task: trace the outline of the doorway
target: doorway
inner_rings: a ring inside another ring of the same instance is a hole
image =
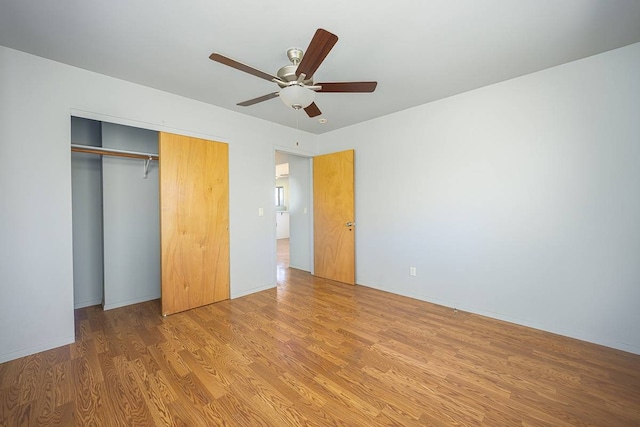
[[[275,155],[275,181],[274,192],[276,235],[276,278],[278,282],[286,279],[289,268],[312,272],[312,209],[311,188],[312,184],[311,171],[311,157],[294,154],[276,150]]]

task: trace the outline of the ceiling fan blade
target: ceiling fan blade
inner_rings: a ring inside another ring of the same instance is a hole
[[[374,91],[377,86],[377,82],[373,81],[368,82],[336,82],[320,83],[316,83],[313,85],[322,87],[315,92],[326,92],[324,93],[332,92],[336,93],[341,92],[347,93],[348,92],[352,93],[354,92],[369,93]]]
[[[319,28],[314,35],[304,55],[302,60],[298,66],[296,72],[296,77],[305,74],[305,79],[310,79],[326,57],[338,40],[337,36],[323,29]]]
[[[268,100],[273,98],[278,97],[279,93],[275,92],[242,102],[237,104],[239,106],[249,106]]]
[[[311,103],[308,107],[304,108],[305,111],[310,118],[312,118],[322,114],[321,112],[315,103]]]
[[[258,77],[269,81],[273,81],[274,79],[281,80],[274,76],[256,69],[252,67],[234,60],[230,58],[224,56],[217,53],[213,53],[208,57],[212,60],[236,69]]]

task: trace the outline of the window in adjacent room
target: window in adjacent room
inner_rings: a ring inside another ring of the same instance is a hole
[[[277,207],[284,206],[284,187],[282,186],[277,186],[275,189],[275,206]]]

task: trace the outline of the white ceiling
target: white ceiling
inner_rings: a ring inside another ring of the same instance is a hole
[[[402,0],[398,1],[346,0],[271,2],[260,0],[197,0],[181,1],[121,0],[99,1],[75,0],[38,1],[32,0],[0,0],[0,44],[15,49],[205,102],[277,123],[315,133],[321,133],[630,44],[640,41],[640,0]],[[236,103],[276,91],[277,85],[207,59],[212,52],[217,52],[272,74],[288,62],[285,50],[290,47],[306,48],[315,31],[319,26],[338,35],[339,41],[314,76],[315,81],[347,81],[378,80],[378,89],[372,94],[319,93],[315,100],[328,122],[322,125],[302,112],[286,108],[277,98],[249,107],[238,107]]]

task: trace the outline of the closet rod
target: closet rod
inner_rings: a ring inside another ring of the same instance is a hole
[[[159,156],[155,154],[122,150],[108,148],[102,147],[91,146],[76,144],[71,144],[71,151],[95,154],[107,155],[123,157],[136,158],[150,160],[158,160]]]

